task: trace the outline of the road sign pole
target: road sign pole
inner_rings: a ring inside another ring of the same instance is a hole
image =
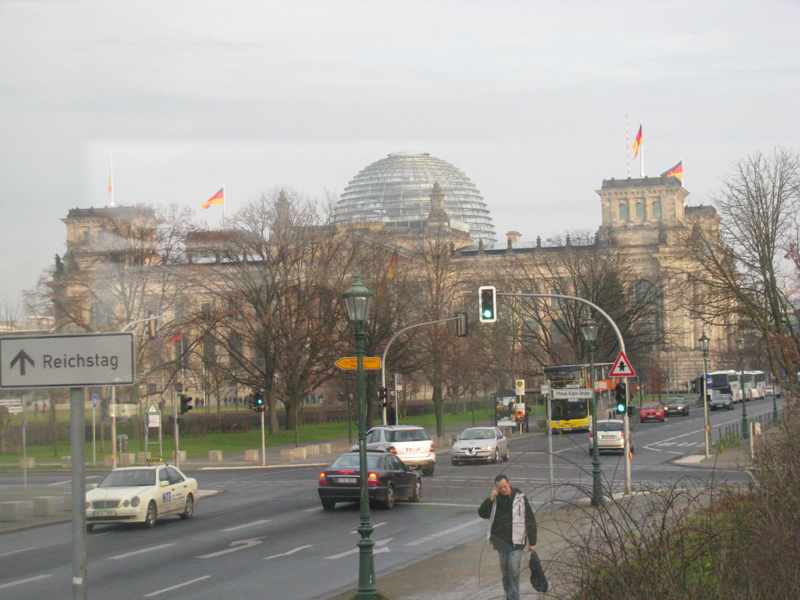
[[[24,396],[21,400],[22,402],[22,436],[23,458],[22,466],[23,470],[23,486],[24,490],[27,490],[27,467],[26,444],[26,400]]]
[[[72,567],[72,600],[88,600],[88,594],[86,540],[86,493],[85,460],[86,445],[85,436],[85,417],[84,388],[70,388],[70,441],[71,463],[71,508],[72,512],[71,533],[73,554]]]
[[[96,466],[96,394],[93,398],[92,407],[92,449],[93,457],[92,462],[93,466]]]

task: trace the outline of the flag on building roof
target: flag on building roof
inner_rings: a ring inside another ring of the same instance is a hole
[[[661,177],[675,177],[681,180],[683,179],[682,160],[672,168],[662,173]]]
[[[182,336],[181,332],[178,332],[171,338],[166,342],[169,343],[175,343],[181,341],[182,337]]]
[[[387,279],[393,279],[395,274],[395,269],[397,264],[398,256],[398,252],[397,248],[395,248],[386,276]]]
[[[633,159],[635,160],[638,154],[643,142],[642,135],[642,126],[640,123],[640,127],[636,136],[635,140],[633,144],[633,148],[635,153]]]
[[[202,205],[202,208],[207,209],[213,205],[224,204],[224,187],[223,187],[207,201]]]

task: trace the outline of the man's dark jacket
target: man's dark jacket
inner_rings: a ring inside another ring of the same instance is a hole
[[[512,532],[512,507],[516,496],[523,493],[518,488],[512,488],[512,493],[508,497],[499,493],[494,501],[486,498],[478,509],[478,513],[481,518],[487,519],[491,518],[493,502],[497,503],[494,518],[491,525],[490,538],[494,547],[500,549],[499,547],[523,547],[524,545],[513,543]],[[535,546],[537,539],[537,527],[534,514],[526,496],[524,497],[525,511],[525,529],[527,537],[527,545]]]

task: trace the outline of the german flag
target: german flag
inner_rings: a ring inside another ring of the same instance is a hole
[[[641,147],[643,141],[642,136],[642,126],[640,123],[640,127],[636,136],[635,140],[633,144],[633,148],[635,153],[633,159],[635,160]]]
[[[662,173],[661,177],[675,177],[681,180],[683,179],[682,161],[681,161],[672,168]]]
[[[224,188],[222,188],[207,201],[202,205],[202,209],[207,209],[213,205],[224,204]]]
[[[398,250],[396,247],[392,256],[390,264],[386,274],[386,279],[394,279],[395,273],[398,257]]]

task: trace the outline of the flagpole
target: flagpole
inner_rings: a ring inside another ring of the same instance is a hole
[[[680,157],[681,171],[681,185],[683,186],[684,179],[682,167],[682,156]]]
[[[640,177],[644,178],[645,174],[643,156],[644,158],[643,138],[643,134],[642,132],[642,137],[640,143]],[[642,123],[640,120],[640,131],[642,131]]]
[[[110,153],[110,165],[109,188],[109,194],[111,195],[110,202],[110,206],[115,206],[114,202],[113,181],[113,153]]]
[[[225,196],[225,186],[224,183],[222,188],[223,198],[223,213],[222,228],[225,229],[226,225]]]
[[[627,175],[629,179],[631,175],[630,153],[629,130],[629,125],[628,116],[626,113],[626,151],[627,171]]]

